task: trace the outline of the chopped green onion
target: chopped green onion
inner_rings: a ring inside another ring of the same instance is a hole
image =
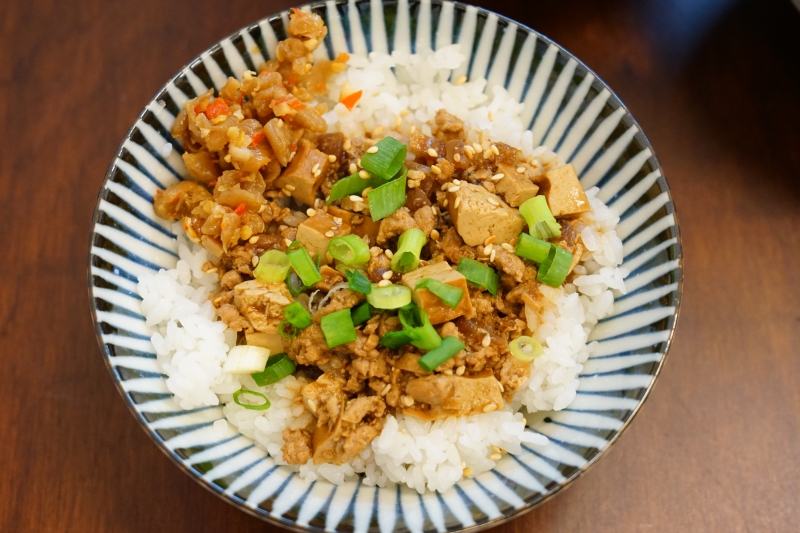
[[[427,240],[425,234],[420,229],[412,228],[403,232],[398,240],[398,247],[391,260],[391,266],[393,271],[403,273],[407,273],[419,267],[421,249],[426,244]]]
[[[431,324],[426,311],[418,306],[411,304],[400,309],[398,315],[404,330],[415,333],[417,338],[410,341],[414,346],[422,349],[431,350],[438,347],[441,343],[441,338]]]
[[[378,309],[396,309],[405,306],[411,302],[411,291],[407,286],[391,284],[383,287],[373,284],[371,293],[366,295],[367,301],[374,307]]]
[[[361,166],[371,174],[384,180],[388,180],[394,177],[401,169],[406,158],[407,153],[407,149],[406,145],[391,137],[385,137],[374,145],[379,151],[372,153],[368,152],[362,155],[361,160]]]
[[[541,345],[535,338],[527,336],[522,336],[509,342],[509,348],[512,356],[521,361],[527,363],[532,361],[543,354],[543,348]]]
[[[284,316],[288,322],[298,329],[304,329],[312,324],[312,315],[305,309],[301,303],[297,302],[293,302],[284,309]]]
[[[404,329],[399,331],[392,331],[388,332],[380,339],[379,344],[388,348],[396,350],[406,344],[419,340],[419,334],[414,330],[408,330]]]
[[[369,246],[356,234],[344,235],[346,236],[335,237],[330,240],[328,246],[328,251],[333,258],[348,265],[360,264],[368,262],[370,258]]]
[[[568,274],[573,258],[571,253],[556,245],[553,245],[548,256],[540,265],[536,280],[553,287],[558,287],[564,282]]]
[[[465,345],[455,337],[449,336],[442,339],[441,345],[437,348],[428,352],[418,360],[419,366],[430,373],[439,366],[454,356],[460,351],[465,349]]]
[[[499,277],[493,269],[475,260],[465,257],[461,257],[458,264],[457,269],[469,282],[479,286],[488,290],[492,295],[496,296],[498,292],[499,282]]]
[[[268,349],[256,346],[244,345],[233,346],[229,351],[223,367],[223,371],[233,374],[246,374],[262,371],[267,363],[270,352]]]
[[[526,200],[519,208],[519,212],[525,219],[528,225],[530,234],[534,237],[544,240],[561,236],[561,227],[553,216],[549,208],[545,197],[540,195]]]
[[[275,383],[292,374],[295,370],[296,366],[286,353],[281,353],[269,357],[265,369],[261,372],[251,374],[251,376],[259,386],[263,386]]]
[[[278,331],[281,336],[286,339],[295,337],[297,334],[297,328],[287,320],[285,320],[280,322],[278,327]],[[292,328],[287,332],[286,328],[288,327]]]
[[[386,183],[369,191],[368,195],[368,199],[371,216],[373,221],[378,221],[393,213],[405,204],[406,200],[406,177],[402,177]]]
[[[452,309],[456,308],[462,299],[464,293],[463,289],[448,284],[436,279],[430,278],[423,278],[417,282],[415,290],[426,289],[436,296],[446,305]]]
[[[348,285],[351,290],[365,294],[370,294],[372,290],[372,286],[368,278],[358,270],[349,271],[349,270],[344,272],[348,281]]]
[[[293,271],[291,271],[285,281],[288,289],[292,296],[294,297],[303,292],[307,288],[297,274]]]
[[[331,192],[327,202],[329,204],[334,201],[356,194],[360,195],[363,190],[369,186],[374,186],[378,183],[371,178],[369,179],[363,179],[358,174],[354,174],[339,180],[331,186]]]
[[[290,262],[288,257],[285,253],[278,250],[270,250],[260,256],[257,266],[253,271],[254,277],[260,281],[265,282],[280,282],[285,280],[290,268]]]
[[[351,309],[351,316],[353,324],[356,326],[366,322],[372,317],[372,307],[367,301],[365,303],[357,307]]]
[[[351,315],[350,309],[343,309],[322,317],[320,325],[326,340],[327,347],[331,348],[356,340],[357,336]]]
[[[542,263],[547,257],[553,244],[531,236],[525,233],[521,233],[518,238],[515,248],[515,252],[517,256],[525,258],[538,263]]]
[[[249,410],[267,410],[271,404],[265,395],[259,392],[243,389],[241,389],[233,393],[233,399],[235,403]],[[247,395],[254,396],[263,400],[263,403],[256,404],[250,403],[243,403],[239,399],[241,395]]]
[[[306,248],[302,247],[291,249],[287,252],[291,265],[305,286],[311,286],[322,280],[319,270],[310,255]]]

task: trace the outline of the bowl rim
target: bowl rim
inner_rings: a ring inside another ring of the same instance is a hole
[[[499,23],[516,25],[521,30],[534,34],[538,40],[558,48],[559,53],[574,61],[606,89],[638,130],[637,136],[641,136],[642,147],[650,149],[653,169],[661,171],[661,175],[656,182],[668,196],[667,208],[671,203],[675,225],[668,229],[674,234],[676,267],[672,272],[675,277],[674,301],[675,313],[667,317],[669,334],[664,343],[663,353],[643,394],[622,425],[597,452],[573,473],[535,501],[529,502],[511,512],[475,525],[447,531],[473,533],[498,526],[518,518],[547,502],[571,486],[603,457],[626,431],[649,397],[662,371],[673,342],[681,307],[684,277],[684,258],[680,225],[674,198],[661,162],[644,130],[617,93],[593,70],[562,45],[525,24],[486,8],[451,0],[428,0],[432,7],[450,3],[461,9],[474,8],[478,17],[496,16]],[[228,34],[195,56],[164,83],[137,115],[114,154],[102,181],[93,212],[87,257],[87,285],[90,310],[96,338],[105,364],[119,393],[142,430],[169,459],[201,486],[234,507],[261,520],[290,530],[304,533],[317,529],[299,525],[294,521],[245,505],[242,499],[226,492],[212,481],[207,481],[175,452],[167,447],[161,437],[149,428],[124,389],[111,364],[111,355],[102,339],[102,333],[93,291],[92,250],[101,212],[100,207],[106,187],[116,168],[116,161],[121,157],[125,142],[130,139],[137,126],[170,83],[174,83],[188,69],[201,62],[203,57],[217,51],[226,39],[234,40],[244,32],[254,31],[262,22],[271,23],[289,11],[282,10],[260,18]],[[327,8],[326,0],[319,0],[297,6],[301,9]],[[333,0],[336,7],[349,5],[351,0]],[[381,0],[381,4],[398,4],[398,0]],[[408,0],[409,6],[421,3],[420,0]],[[355,0],[354,4],[370,3],[370,0]]]

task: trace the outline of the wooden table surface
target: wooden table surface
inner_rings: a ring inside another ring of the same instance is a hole
[[[482,4],[545,33],[586,62],[619,94],[649,136],[671,185],[681,225],[685,255],[685,290],[677,332],[666,366],[650,398],[629,430],[600,462],[563,494],[495,531],[524,532],[798,531],[800,520],[800,287],[796,275],[800,258],[800,14],[788,0],[595,0],[529,1],[496,0]],[[0,190],[2,211],[0,273],[0,532],[246,532],[279,530],[242,512],[203,489],[168,460],[133,419],[110,379],[91,324],[86,284],[87,253],[92,212],[103,176],[119,143],[141,108],[170,76],[201,51],[238,28],[288,6],[290,2],[114,0],[54,1],[0,1]]]

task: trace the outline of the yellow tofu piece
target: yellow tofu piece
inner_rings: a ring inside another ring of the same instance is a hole
[[[496,191],[503,196],[508,204],[513,207],[517,207],[537,194],[539,187],[533,183],[526,177],[517,172],[515,167],[505,164],[500,164],[498,167],[498,173],[504,174],[504,177],[495,183]]]
[[[469,295],[466,278],[459,272],[451,267],[447,262],[441,261],[417,269],[402,276],[402,283],[412,290],[412,297],[415,303],[427,312],[431,324],[438,324],[452,320],[460,316],[472,316],[474,312]],[[454,310],[445,304],[435,295],[426,289],[415,290],[417,282],[424,278],[431,278],[462,289],[464,293],[461,300]]]
[[[455,228],[466,244],[470,246],[476,246],[483,243],[488,237],[495,235],[497,243],[510,242],[522,232],[525,222],[518,210],[508,205],[495,194],[489,192],[483,187],[462,182],[458,191],[447,193],[448,209]]]
[[[328,172],[330,163],[327,155],[314,148],[311,142],[303,138],[300,142],[296,155],[274,183],[280,188],[289,188],[291,195],[299,201],[307,205],[312,206],[316,197],[317,191]]]
[[[572,165],[568,164],[550,171],[538,179],[543,181],[543,189],[550,209],[554,217],[573,215],[587,212],[591,209],[588,200],[581,186],[577,175]]]
[[[334,218],[331,214],[318,210],[315,216],[309,218],[298,226],[296,238],[302,243],[313,257],[320,256],[322,264],[328,264],[327,255],[328,245],[331,239],[338,236],[350,235],[352,227],[343,220],[341,225],[335,224]]]

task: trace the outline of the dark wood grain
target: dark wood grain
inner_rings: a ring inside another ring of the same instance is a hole
[[[676,338],[661,379],[637,419],[607,456],[562,495],[499,529],[508,532],[796,531],[800,520],[800,380],[800,285],[796,276],[800,250],[800,15],[787,0],[583,0],[528,2],[497,0],[484,5],[544,32],[581,58],[617,91],[649,136],[673,188],[685,249],[685,292]],[[0,5],[0,189],[2,211],[0,273],[0,532],[250,532],[276,529],[228,505],[196,484],[157,449],[127,411],[102,361],[89,314],[86,271],[91,215],[100,183],[120,140],[142,107],[169,76],[212,43],[252,21],[291,5],[287,2],[114,0],[73,2],[4,0]]]

